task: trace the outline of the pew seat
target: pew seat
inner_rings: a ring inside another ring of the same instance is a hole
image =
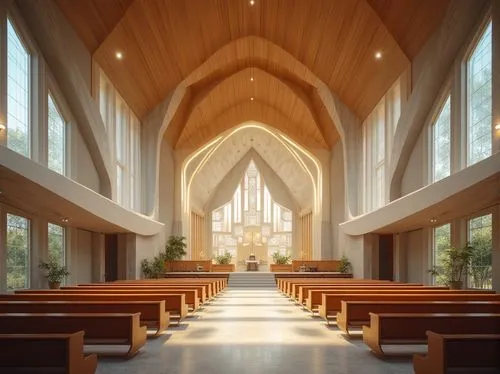
[[[439,334],[427,330],[428,350],[427,355],[417,354],[413,356],[413,362],[415,374],[426,374],[430,373],[435,374],[466,373],[470,374],[487,373],[500,373],[500,334]]]
[[[169,313],[165,311],[165,300],[157,301],[0,301],[0,313],[140,313],[140,322],[148,327],[156,329],[154,337],[159,336],[169,325]]]
[[[470,301],[453,301],[449,302],[441,301],[410,301],[406,302],[396,301],[347,301],[343,300],[341,303],[341,310],[337,315],[336,323],[340,330],[348,334],[350,333],[349,328],[355,326],[369,325],[370,319],[370,313],[467,313],[500,313],[500,301],[492,302]]]
[[[127,293],[123,294],[107,293],[75,294],[46,290],[45,292],[33,293],[0,294],[0,301],[4,300],[11,301],[96,301],[154,301],[165,300],[165,311],[170,313],[170,321],[175,320],[179,322],[187,316],[188,312],[188,307],[185,302],[185,294],[165,294]]]
[[[500,314],[474,313],[463,314],[463,313],[452,314],[438,313],[422,313],[418,314],[410,313],[405,314],[395,313],[380,314],[370,313],[370,326],[363,326],[363,341],[377,356],[386,356],[381,346],[386,345],[408,345],[427,344],[427,337],[426,332],[430,330],[437,333],[448,334],[477,334],[500,333]]]
[[[319,315],[327,321],[332,318],[337,316],[337,312],[341,310],[341,300],[350,301],[500,301],[500,295],[492,293],[488,294],[483,293],[479,293],[475,291],[466,292],[460,291],[459,292],[450,290],[449,292],[443,292],[439,291],[427,293],[419,293],[407,294],[393,293],[349,294],[322,294],[322,303],[319,307]]]
[[[147,336],[147,327],[140,324],[140,313],[127,314],[121,313],[74,313],[70,314],[62,313],[0,313],[0,334],[14,334],[18,333],[29,334],[64,333],[70,333],[83,330],[85,332],[84,339],[84,344],[89,345],[121,345],[130,346],[125,356],[130,357],[135,355],[141,347],[145,344]]]
[[[78,332],[63,334],[0,334],[0,373],[5,374],[25,374],[48,373],[54,374],[58,373],[65,374],[94,374],[97,367],[97,357],[95,354],[83,355],[84,331],[76,331]]]

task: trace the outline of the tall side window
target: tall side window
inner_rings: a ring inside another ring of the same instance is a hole
[[[450,145],[451,138],[450,121],[450,96],[448,96],[441,110],[432,127],[432,181],[435,182],[444,178],[450,175],[451,146]]]
[[[64,119],[55,103],[53,96],[49,92],[48,99],[48,167],[53,170],[61,174],[65,174],[65,166],[66,162],[65,158],[66,152],[66,125]]]
[[[467,137],[467,166],[472,165],[490,156],[492,149],[492,23],[490,22],[485,29],[478,43],[474,49],[468,61],[468,114]]]
[[[29,288],[30,250],[30,221],[26,218],[11,214],[7,214],[6,235],[6,254],[7,276],[7,289],[10,290]]]
[[[471,264],[469,278],[469,287],[483,289],[492,289],[492,214],[482,216],[468,220],[468,240],[473,249],[473,254]]]
[[[7,124],[8,128],[7,139],[7,147],[27,157],[30,157],[30,59],[30,54],[20,37],[13,22],[7,17]]]
[[[442,260],[446,249],[450,248],[451,244],[451,224],[446,224],[441,226],[440,226],[433,229],[433,247],[432,245],[433,253],[433,266],[438,269],[442,264]],[[433,284],[439,284],[446,285],[446,280],[442,278],[443,277],[439,275],[433,278]]]
[[[66,258],[65,253],[65,228],[56,224],[48,223],[48,242],[49,260],[54,261],[61,265],[65,265]]]

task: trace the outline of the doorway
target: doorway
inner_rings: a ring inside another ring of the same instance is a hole
[[[116,281],[118,278],[118,234],[106,234],[105,237],[105,282]]]

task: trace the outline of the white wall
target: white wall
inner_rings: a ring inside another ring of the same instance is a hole
[[[411,155],[409,161],[402,178],[401,187],[402,196],[412,192],[426,185],[427,181],[425,178],[426,171],[427,169],[425,161],[424,152],[428,149],[424,145],[425,131],[422,131],[419,136]]]
[[[427,283],[427,278],[425,277],[426,271],[429,267],[427,257],[428,246],[426,242],[424,229],[421,229],[401,234],[401,245],[406,248],[407,256],[407,281],[410,282]]]
[[[67,247],[69,261],[68,266],[71,274],[67,281],[68,284],[88,283],[92,281],[92,232],[78,229],[67,230],[70,239]]]
[[[340,258],[344,254],[348,255],[343,247],[340,246],[339,224],[346,220],[345,191],[344,168],[343,151],[341,142],[339,140],[332,149],[331,156],[330,188],[331,214],[331,232],[332,254],[333,258]]]
[[[72,178],[77,182],[99,193],[100,183],[99,177],[89,151],[77,126],[73,126],[71,129],[72,140],[71,149],[71,156],[72,171],[71,169]]]
[[[172,232],[172,226],[174,219],[175,203],[174,205],[175,193],[175,185],[176,181],[175,174],[175,164],[173,151],[167,141],[164,139],[161,146],[160,153],[160,158],[159,189],[158,187],[159,195],[159,221],[165,224],[165,234],[167,238]],[[145,191],[154,191],[149,189]]]

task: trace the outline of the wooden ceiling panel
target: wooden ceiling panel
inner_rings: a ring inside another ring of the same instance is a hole
[[[442,20],[449,4],[450,0],[434,0],[430,1],[414,0],[367,0],[372,7],[403,50],[410,60],[413,60],[429,37],[436,29]]]
[[[279,1],[257,0],[253,8],[245,0],[194,0],[176,1],[156,0],[135,0],[118,25],[97,50],[95,58],[139,117],[146,115],[185,78],[212,55],[230,42],[252,35],[263,38],[285,50],[331,88],[361,118],[365,118],[398,76],[410,63],[373,9],[365,0],[317,0],[313,1],[295,0]],[[376,50],[391,51],[381,63],[372,57]],[[117,49],[124,50],[124,59],[119,62],[113,55]],[[359,74],[370,78],[362,83],[355,78]],[[239,58],[236,53],[228,58],[235,59]],[[264,58],[270,60],[272,56],[264,54]]]
[[[107,37],[124,15],[126,11],[134,0],[73,0],[56,0],[57,4],[65,16],[72,25],[76,32],[90,52],[94,52]]]
[[[286,83],[262,70],[255,68],[251,68],[240,71],[219,83],[208,92],[204,91],[201,99],[194,99],[190,111],[190,116],[186,119],[186,124],[177,143],[177,149],[202,145],[206,140],[214,137],[226,129],[228,123],[234,126],[248,120],[254,120],[268,124],[273,123],[280,130],[286,133],[294,134],[295,139],[307,139],[308,144],[326,149],[327,145],[314,117],[314,108],[307,105],[307,97],[301,97],[300,89]],[[223,124],[222,127],[215,124],[216,119]]]

